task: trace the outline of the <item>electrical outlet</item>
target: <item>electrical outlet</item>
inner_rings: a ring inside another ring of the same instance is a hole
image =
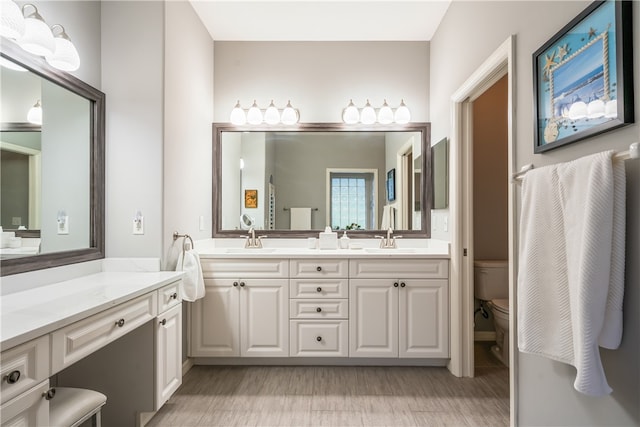
[[[446,232],[448,231],[448,217],[446,216],[444,217],[443,218],[443,231]]]
[[[133,228],[132,231],[134,235],[143,235],[144,233],[144,218],[140,211],[138,211],[133,219],[132,224]]]
[[[205,230],[205,225],[204,216],[199,216],[199,231],[201,231]]]
[[[65,235],[69,234],[69,216],[60,216],[58,217],[58,221],[57,234],[60,235]]]

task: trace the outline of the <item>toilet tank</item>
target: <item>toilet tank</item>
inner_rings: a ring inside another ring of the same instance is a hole
[[[504,260],[475,260],[474,265],[474,286],[475,298],[487,301],[495,299],[503,299],[508,298],[508,261]]]

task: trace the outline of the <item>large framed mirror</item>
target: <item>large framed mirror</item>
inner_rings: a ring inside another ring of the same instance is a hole
[[[427,122],[406,125],[365,127],[330,123],[301,124],[296,126],[240,126],[213,123],[213,237],[231,237],[246,234],[251,227],[260,235],[279,237],[312,237],[327,226],[338,232],[345,230],[353,237],[371,237],[390,227],[401,236],[426,238],[430,237],[430,216],[433,197],[431,167],[430,126]]]
[[[13,42],[3,38],[0,40],[1,72],[0,159],[1,163],[0,220],[2,239],[0,250],[0,271],[2,276],[104,258],[105,150],[105,94],[69,74],[50,67],[42,58],[26,53]],[[35,118],[28,111],[37,104],[41,109],[41,119]]]

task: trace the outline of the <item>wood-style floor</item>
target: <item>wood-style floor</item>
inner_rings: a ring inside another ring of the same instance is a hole
[[[149,426],[507,426],[509,422],[509,392],[508,369],[492,359],[486,346],[476,346],[476,378],[456,378],[444,368],[422,367],[338,367],[266,366],[236,367],[195,366],[187,374],[180,389],[151,420]]]

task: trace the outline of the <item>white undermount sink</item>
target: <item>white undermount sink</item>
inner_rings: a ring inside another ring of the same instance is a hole
[[[364,248],[365,253],[366,252],[373,253],[414,253],[417,251],[413,248]]]
[[[236,254],[245,253],[271,253],[275,252],[276,248],[226,248],[226,253]]]

